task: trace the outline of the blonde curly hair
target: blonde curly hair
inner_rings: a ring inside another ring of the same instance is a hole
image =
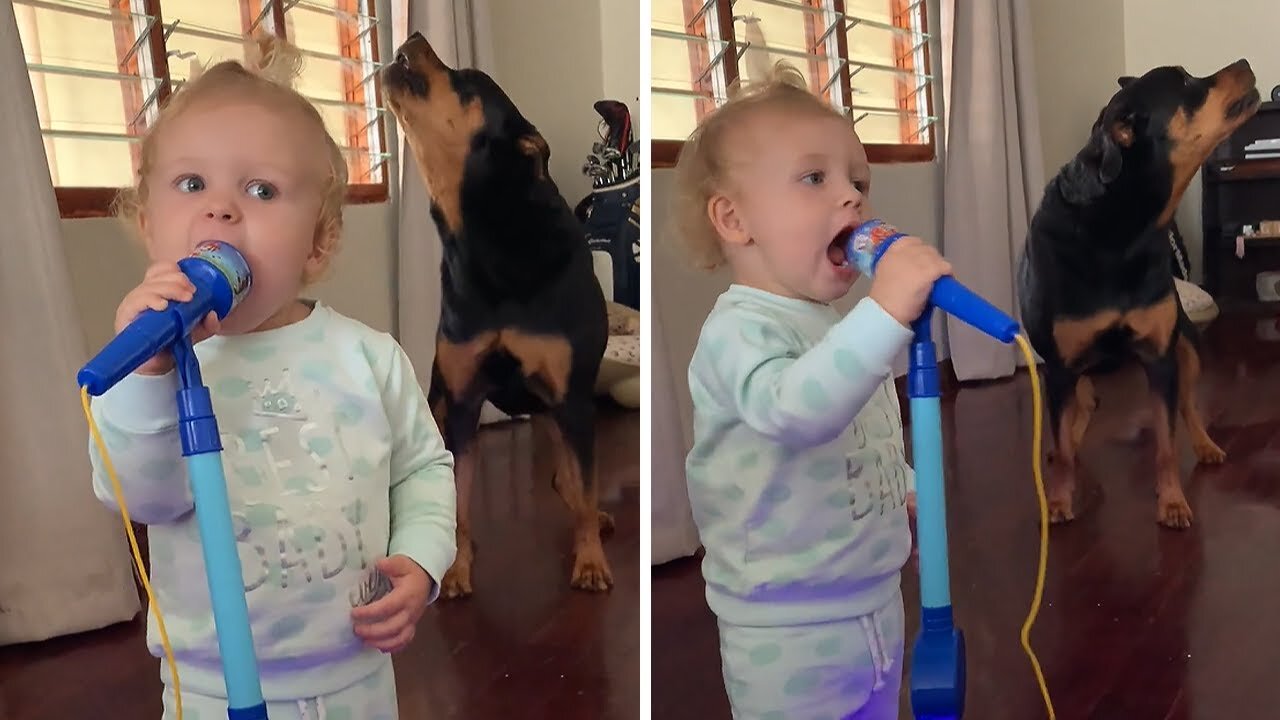
[[[720,239],[708,215],[708,204],[712,197],[725,191],[729,181],[728,174],[729,140],[734,130],[749,117],[763,110],[774,110],[826,117],[845,118],[836,108],[810,91],[806,80],[797,68],[784,60],[776,63],[768,74],[759,80],[743,84],[739,79],[730,90],[728,101],[707,115],[684,142],[675,167],[675,190],[671,208],[674,221],[672,236],[688,262],[698,268],[713,270],[724,264],[725,258]]]
[[[223,61],[206,68],[194,60],[190,76],[178,91],[172,94],[141,141],[136,187],[122,189],[113,203],[113,213],[137,230],[148,197],[150,176],[154,163],[157,143],[172,120],[200,101],[216,96],[235,97],[247,96],[272,107],[296,114],[319,131],[324,140],[329,172],[322,185],[322,203],[315,230],[316,249],[324,259],[320,266],[322,270],[303,279],[307,284],[316,281],[338,249],[343,223],[342,212],[348,178],[347,164],[341,150],[327,130],[322,117],[314,105],[293,88],[302,70],[303,57],[296,47],[274,36],[267,35],[246,39],[246,62]]]

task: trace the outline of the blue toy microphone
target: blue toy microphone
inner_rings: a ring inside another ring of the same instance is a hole
[[[1028,633],[1037,609],[1042,589],[1047,541],[1047,511],[1039,469],[1039,397],[1037,376],[1029,345],[1019,333],[1019,323],[951,277],[937,279],[922,314],[912,324],[914,336],[910,349],[908,378],[913,462],[917,489],[917,531],[922,609],[921,628],[914,645],[910,678],[911,706],[917,720],[951,720],[963,717],[965,698],[965,645],[962,631],[954,625],[950,592],[940,401],[940,377],[935,346],[931,338],[931,319],[935,306],[1005,344],[1017,341],[1028,358],[1035,398],[1034,464],[1041,504],[1042,534],[1040,575],[1031,613],[1023,630],[1023,644],[1031,658],[1052,719],[1053,711],[1039,666],[1029,646]],[[904,234],[880,220],[869,220],[853,230],[845,246],[846,257],[866,276],[871,276],[885,251]]]
[[[231,245],[217,240],[201,243],[191,255],[177,263],[197,289],[189,302],[171,302],[164,311],[146,310],[135,319],[82,368],[77,376],[87,417],[99,441],[89,409],[88,394],[99,396],[160,351],[172,350],[181,386],[176,398],[181,442],[188,470],[227,693],[229,720],[267,720],[267,715],[252,638],[221,455],[222,447],[208,387],[204,387],[190,335],[211,310],[222,320],[245,298],[252,284],[250,269],[242,255]],[[128,521],[125,528],[138,551]],[[123,498],[118,498],[127,521]],[[98,445],[105,459],[105,446]],[[140,563],[139,574],[146,576]]]

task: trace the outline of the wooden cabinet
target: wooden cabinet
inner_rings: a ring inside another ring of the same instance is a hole
[[[1245,159],[1245,147],[1260,139],[1280,138],[1280,102],[1265,102],[1257,113],[1214,151],[1202,169],[1202,209],[1204,288],[1223,305],[1257,304],[1256,277],[1262,271],[1280,271],[1280,234],[1245,237],[1243,258],[1237,257],[1237,238],[1245,225],[1251,225],[1257,233],[1263,220],[1280,221],[1280,150],[1275,151],[1276,157],[1260,159]]]

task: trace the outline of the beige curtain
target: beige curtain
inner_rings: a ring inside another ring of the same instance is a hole
[[[101,627],[134,617],[140,608],[119,517],[97,502],[91,487],[87,428],[73,379],[88,356],[72,293],[58,213],[12,3],[0,3],[0,60],[0,98],[0,158],[0,217],[4,217],[4,236],[0,243],[0,316],[4,317],[5,340],[0,345],[0,537],[0,645],[40,640]]]
[[[429,213],[430,201],[412,153],[406,152],[402,135],[392,116],[387,114],[387,123],[391,145],[398,150],[393,176],[398,182],[392,196],[396,204],[395,231],[398,241],[397,337],[411,359],[423,388],[429,387],[440,308],[440,264],[442,257],[441,240]],[[382,57],[393,58],[393,50],[415,31],[423,33],[443,60],[453,67],[474,67],[493,73],[493,51],[490,41],[488,0],[403,0],[392,3],[390,40],[382,49]],[[504,415],[486,402],[481,420],[487,422],[504,419]]]
[[[1043,192],[1044,178],[1031,39],[1031,11],[1028,0],[942,0],[944,104],[948,119],[944,155],[943,248],[959,279],[996,306],[1016,314],[1015,271],[1029,222]],[[953,318],[947,318],[950,356],[959,380],[998,378],[1012,374],[1020,358],[1015,348],[1003,345]]]

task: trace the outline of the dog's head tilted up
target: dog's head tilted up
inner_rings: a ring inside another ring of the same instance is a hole
[[[381,72],[388,106],[397,119],[433,197],[433,213],[439,213],[447,231],[458,233],[463,225],[463,204],[470,198],[500,198],[508,204],[535,193],[544,195],[548,186],[554,190],[549,171],[550,150],[547,143],[493,79],[479,69],[452,69],[444,63],[421,33],[415,32],[396,51],[394,61]]]
[[[1127,202],[1137,201],[1159,213],[1158,225],[1168,221],[1195,172],[1215,148],[1256,111],[1260,103],[1254,74],[1247,61],[1242,59],[1206,77],[1195,77],[1179,66],[1157,67],[1139,77],[1126,76],[1119,79],[1120,88],[1098,115],[1087,144],[1064,171],[1063,193],[1069,201],[1082,205],[1095,201],[1112,186],[1119,186]]]

